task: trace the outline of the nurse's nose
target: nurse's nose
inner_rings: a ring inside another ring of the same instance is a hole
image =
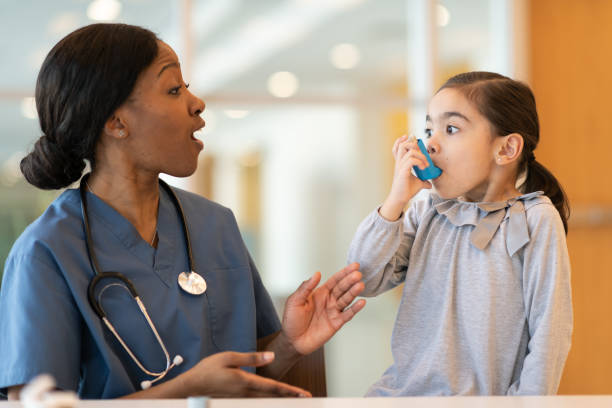
[[[203,100],[196,96],[192,94],[192,100],[190,104],[190,114],[194,116],[198,116],[203,113],[203,112],[205,108],[205,103]]]

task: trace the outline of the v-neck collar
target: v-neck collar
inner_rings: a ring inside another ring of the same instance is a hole
[[[177,230],[181,230],[182,225],[173,202],[164,188],[160,186],[160,200],[158,208],[157,225],[158,240],[157,249],[153,247],[141,237],[137,230],[129,220],[108,204],[87,190],[88,212],[90,219],[94,218],[101,222],[118,240],[131,253],[154,271],[167,286],[171,286],[175,279],[172,272],[172,268],[175,264],[174,260],[176,256]]]

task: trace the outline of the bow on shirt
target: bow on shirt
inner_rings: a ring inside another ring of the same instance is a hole
[[[480,250],[484,250],[492,239],[504,219],[508,217],[508,226],[506,238],[506,246],[510,257],[530,240],[525,209],[523,201],[542,195],[543,191],[538,191],[500,202],[492,202],[478,203],[466,202],[455,199],[447,200],[438,199],[434,205],[438,213],[446,215],[450,222],[457,226],[469,224],[476,225],[470,236],[471,243]],[[485,211],[485,215],[481,217],[479,210]]]

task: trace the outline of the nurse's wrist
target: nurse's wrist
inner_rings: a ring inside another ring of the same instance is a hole
[[[260,375],[275,379],[281,379],[293,366],[302,356],[295,348],[290,340],[282,330],[269,337],[269,341],[257,351],[273,351],[275,354],[275,360],[270,364],[258,367],[256,372]]]
[[[298,360],[300,358],[304,356],[304,354],[300,353],[282,329],[276,339],[279,344],[280,350],[283,350],[283,354],[286,359],[294,360]]]

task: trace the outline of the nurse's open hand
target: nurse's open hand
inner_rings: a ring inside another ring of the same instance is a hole
[[[354,299],[364,290],[365,286],[361,281],[362,275],[358,270],[359,264],[354,262],[333,275],[321,286],[316,288],[321,279],[321,272],[316,272],[312,278],[302,283],[299,288],[287,299],[283,319],[282,330],[289,341],[298,353],[305,355],[317,350],[326,342],[348,321],[365,306],[365,300],[361,299],[351,305]]]
[[[243,353],[235,352],[222,352],[210,356],[202,360],[185,374],[185,385],[187,386],[189,395],[206,395],[214,398],[231,397],[310,397],[311,395],[308,391],[277,381],[244,371],[240,367],[252,366],[259,367],[271,363],[274,359],[274,352],[264,352]]]

